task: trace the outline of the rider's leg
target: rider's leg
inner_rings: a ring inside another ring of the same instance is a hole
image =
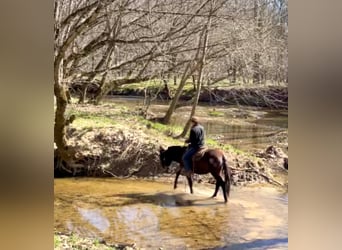
[[[196,151],[194,148],[190,148],[183,156],[184,167],[186,171],[186,172],[190,174],[192,171],[192,159],[193,155],[197,152]]]

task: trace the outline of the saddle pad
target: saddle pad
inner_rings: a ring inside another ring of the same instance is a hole
[[[192,159],[194,160],[192,161],[196,161],[200,160],[208,149],[207,147],[201,147],[194,155]]]

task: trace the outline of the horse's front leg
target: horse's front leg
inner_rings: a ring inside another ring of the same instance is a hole
[[[187,176],[187,178],[189,185],[191,194],[193,194],[193,190],[192,185],[193,185],[192,178],[191,176]]]
[[[178,188],[177,187],[178,178],[181,172],[182,168],[178,168],[180,169],[176,172],[176,175],[174,183],[174,189]]]

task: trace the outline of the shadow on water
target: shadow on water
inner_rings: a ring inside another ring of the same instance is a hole
[[[140,193],[125,193],[121,194],[117,194],[112,197],[129,198],[129,202],[119,205],[130,205],[135,204],[148,203],[156,205],[163,207],[192,206],[211,206],[221,204],[227,204],[223,201],[220,201],[210,197],[206,198],[199,198],[195,196],[191,196],[187,194],[183,194],[179,193],[180,194],[171,193],[173,194],[163,193],[150,194]]]
[[[192,206],[196,207],[205,206],[223,205],[228,204],[216,198],[208,197],[203,198],[197,196],[184,193],[169,193],[161,192],[156,194],[136,193],[115,193],[108,195],[103,195],[100,197],[91,197],[78,194],[71,196],[63,195],[65,196],[57,198],[61,201],[65,203],[70,203],[74,201],[76,197],[78,201],[83,202],[100,207],[119,207],[126,206],[143,204],[147,204],[154,205],[167,208],[168,207],[181,207]],[[108,202],[104,202],[107,200]]]
[[[289,238],[274,238],[272,239],[261,239],[253,240],[248,242],[238,243],[232,244],[228,246],[223,246],[211,248],[207,248],[204,250],[233,250],[254,249],[268,249],[276,247],[280,247],[284,246],[284,249],[287,249],[288,239]]]

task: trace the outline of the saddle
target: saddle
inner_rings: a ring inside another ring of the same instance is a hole
[[[192,158],[193,164],[194,166],[194,163],[202,158],[207,150],[208,150],[208,148],[204,146],[204,147],[199,148],[197,152],[196,152]]]

